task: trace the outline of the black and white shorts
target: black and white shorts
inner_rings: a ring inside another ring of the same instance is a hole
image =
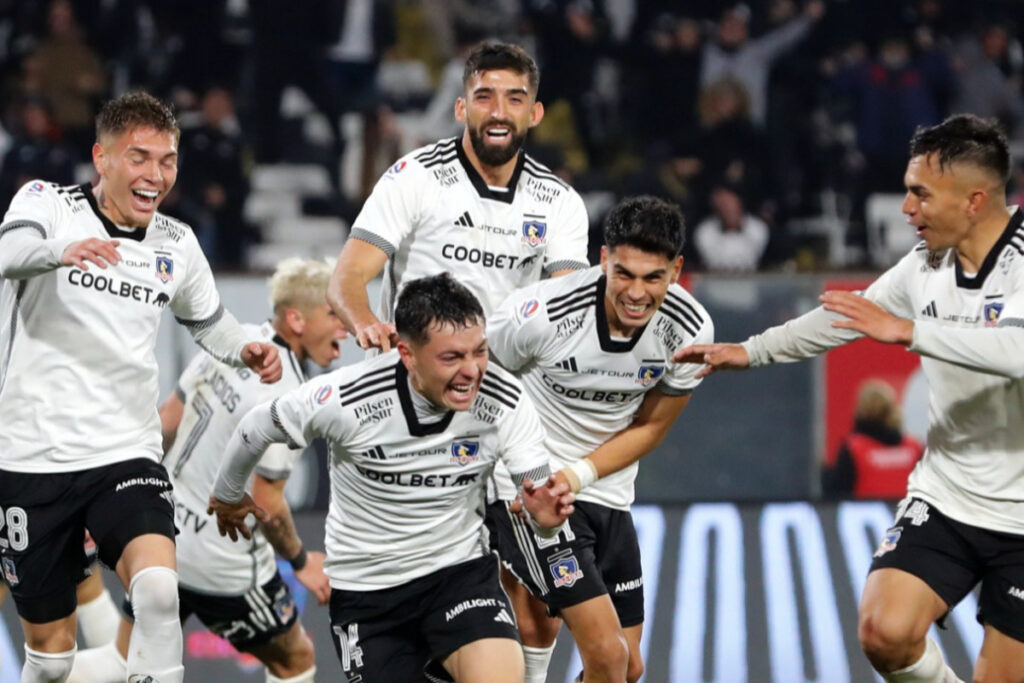
[[[96,468],[66,473],[24,473],[0,471],[0,506],[5,516],[5,526],[0,532],[0,566],[4,580],[11,588],[19,616],[32,623],[44,623],[66,617],[76,610],[76,585],[87,576],[88,559],[82,542],[87,529],[97,545],[99,561],[114,569],[126,545],[139,535],[155,533],[174,539],[175,531],[170,483],[163,465],[149,459],[140,458]]]
[[[532,594],[546,602],[550,615],[557,616],[561,610],[604,594],[609,594],[623,628],[643,623],[644,611],[642,570],[638,541],[631,513],[584,501],[576,501],[574,513],[568,518],[568,527],[551,539],[543,539],[534,534],[526,521],[508,510],[508,501],[498,501],[487,506],[486,522],[491,532],[491,546],[497,548],[503,563]]]
[[[367,683],[383,683],[432,680],[451,681],[441,664],[449,655],[465,645],[486,638],[506,638],[518,641],[518,631],[511,606],[500,585],[497,560],[491,554],[439,570],[396,587],[371,591],[352,591],[333,589],[330,602],[330,614],[335,646],[346,680]]]
[[[1019,641],[1024,641],[1024,536],[993,531],[961,523],[947,517],[932,505],[916,498],[907,498],[900,502],[893,526],[887,532],[873,558],[871,569],[892,568],[903,570],[920,578],[953,609],[980,581],[978,620]],[[945,615],[938,622],[942,626]]]
[[[179,614],[182,625],[193,614],[212,632],[228,641],[240,652],[247,652],[290,630],[298,618],[298,610],[292,594],[278,571],[267,583],[251,589],[242,595],[231,596],[215,595],[179,586]],[[129,619],[134,620],[131,604],[126,597],[121,608]]]

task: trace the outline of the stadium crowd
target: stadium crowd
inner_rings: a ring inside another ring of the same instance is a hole
[[[321,162],[340,191],[343,185],[338,161],[349,142],[340,119],[354,113],[362,152],[349,190],[308,209],[351,220],[389,161],[451,129],[453,92],[468,46],[488,36],[521,43],[535,53],[544,74],[539,95],[549,114],[531,137],[530,152],[578,188],[587,201],[594,229],[617,197],[645,192],[679,203],[695,233],[685,252],[687,269],[746,271],[762,268],[865,265],[865,201],[874,192],[900,192],[907,140],[917,124],[932,125],[958,110],[1000,119],[1013,140],[1022,133],[1024,54],[1018,35],[1024,8],[1007,0],[966,3],[943,0],[773,0],[686,2],[675,0],[326,0],[297,4],[274,0],[185,0],[171,4],[122,0],[0,0],[0,154],[0,204],[6,204],[23,181],[37,176],[70,183],[91,142],[91,121],[101,100],[139,86],[174,103],[184,128],[181,154],[189,173],[164,208],[194,226],[215,268],[244,268],[246,245],[260,241],[259,231],[242,218],[253,165],[282,162]],[[843,223],[850,258],[831,263],[808,232],[791,229],[796,222],[828,213]],[[308,127],[281,107],[282,92],[297,87],[325,122],[323,141],[309,139]]]

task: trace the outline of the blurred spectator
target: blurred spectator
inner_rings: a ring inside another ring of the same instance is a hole
[[[47,36],[28,57],[32,62],[26,69],[25,93],[42,95],[52,106],[55,120],[68,144],[77,149],[92,144],[94,136],[93,127],[96,105],[105,88],[105,76],[98,53],[84,41],[83,33],[75,20],[72,3],[68,0],[53,0],[49,7]]]
[[[749,93],[751,117],[756,125],[763,126],[765,120],[769,72],[775,60],[807,35],[813,22],[821,18],[826,10],[822,0],[810,0],[806,6],[803,15],[756,39],[749,39],[750,8],[746,5],[738,4],[723,12],[717,28],[717,39],[706,43],[704,48],[701,77],[702,86],[712,83],[730,75],[741,82]]]
[[[998,118],[1011,137],[1024,116],[1024,102],[1021,95],[1022,70],[1024,70],[1024,58],[1019,41],[1011,37],[1005,27],[996,23],[990,23],[982,27],[979,34],[968,34],[957,44],[954,63],[957,75],[958,92],[953,107],[954,111],[971,113],[987,118]]]
[[[712,214],[697,225],[693,233],[693,238],[699,258],[708,271],[749,272],[757,269],[769,243],[770,231],[768,225],[758,217],[746,213],[741,195],[737,189],[722,184],[715,187],[711,193]]]
[[[49,104],[42,97],[34,97],[24,102],[19,108],[18,124],[11,132],[12,138],[10,148],[4,156],[0,168],[0,202],[9,203],[18,189],[27,182],[34,179],[43,179],[65,185],[72,185],[75,180],[75,166],[80,158],[74,150],[61,142],[59,129],[54,122]]]
[[[827,498],[874,498],[899,499],[905,495],[908,476],[923,453],[923,446],[913,437],[903,435],[901,415],[895,391],[891,385],[881,380],[868,380],[860,389],[855,410],[853,430],[841,444],[833,464],[822,469],[822,495]]]
[[[460,32],[506,41],[513,41],[515,25],[519,14],[519,0],[421,0],[425,15],[431,23],[434,33],[433,39],[437,42],[439,50],[447,58],[458,58],[464,41],[460,39]]]
[[[243,218],[243,206],[250,187],[246,171],[248,151],[245,147],[235,112],[233,97],[227,89],[215,85],[208,90],[201,99],[201,121],[197,127],[183,129],[180,150],[184,169],[180,183],[183,202],[204,215],[199,236],[208,259],[215,267],[238,268],[241,264],[248,231]]]
[[[582,142],[590,165],[600,165],[604,160],[599,138],[597,122],[599,115],[594,104],[593,90],[596,63],[608,48],[609,28],[603,0],[524,0],[525,15],[530,21],[537,43],[538,60],[542,76],[540,84],[539,99],[547,107],[564,98],[570,105],[575,127]]]

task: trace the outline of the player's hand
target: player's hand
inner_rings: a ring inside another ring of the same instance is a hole
[[[269,522],[269,514],[257,505],[247,492],[238,503],[228,503],[220,500],[211,495],[206,513],[216,515],[218,530],[221,536],[229,536],[233,541],[237,541],[239,532],[246,540],[251,539],[251,530],[246,522],[246,518],[249,514],[253,514],[259,522]]]
[[[553,474],[546,481],[540,484],[536,484],[528,478],[524,480],[521,494],[524,506],[538,525],[551,529],[560,526],[574,510],[575,496],[566,483],[559,483]]]
[[[323,567],[325,559],[325,553],[317,551],[307,551],[307,558],[305,566],[300,570],[295,571],[295,576],[304,587],[314,594],[319,604],[324,606],[329,601],[331,589],[328,578],[325,573]]]
[[[362,349],[379,348],[383,354],[389,351],[398,343],[398,335],[394,324],[374,320],[374,322],[364,325],[356,325],[355,335],[358,344]]]
[[[90,238],[85,240],[71,243],[66,247],[61,256],[61,266],[75,266],[84,271],[88,270],[87,262],[93,263],[102,269],[107,268],[107,264],[116,265],[121,259],[117,249],[119,240],[106,240],[98,238]]]
[[[843,315],[848,319],[832,322],[833,327],[858,331],[877,341],[884,343],[909,345],[912,341],[914,325],[913,321],[893,315],[880,306],[862,296],[846,291],[827,291],[819,297],[825,310]]]
[[[240,357],[249,368],[258,373],[263,383],[269,384],[277,382],[282,376],[282,364],[277,348],[274,344],[259,342],[253,342],[245,346]]]
[[[674,353],[672,361],[676,363],[704,363],[705,366],[696,373],[695,378],[702,378],[720,370],[736,370],[748,368],[750,363],[749,357],[745,349],[739,344],[715,343],[717,344],[695,345],[682,348]]]

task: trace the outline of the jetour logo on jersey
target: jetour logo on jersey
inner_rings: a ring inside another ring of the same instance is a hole
[[[658,381],[664,373],[665,367],[653,365],[642,365],[639,369],[636,378],[636,382],[644,386],[648,386]]]
[[[546,241],[546,223],[536,220],[525,220],[522,226],[522,234],[523,242],[533,248],[544,245]]]
[[[474,462],[478,459],[479,446],[479,442],[475,441],[457,441],[452,443],[450,462],[458,464],[461,466]]]
[[[170,256],[158,255],[156,257],[156,277],[166,284],[172,280],[174,267],[173,261]]]
[[[983,318],[986,327],[993,327],[998,324],[998,320],[1004,305],[1000,302],[995,302],[991,303],[985,304],[983,312]]]

